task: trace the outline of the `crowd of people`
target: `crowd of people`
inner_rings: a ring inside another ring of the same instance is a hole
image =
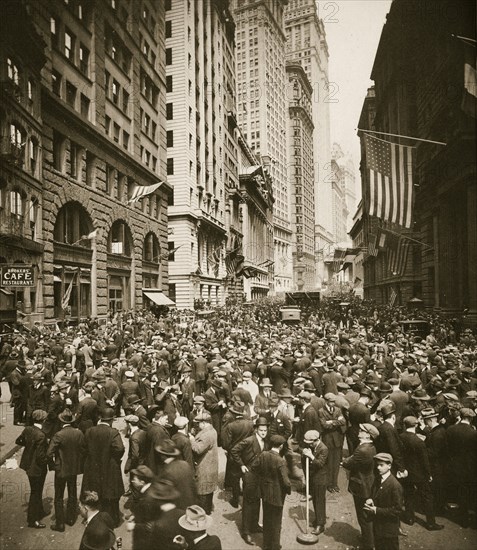
[[[219,537],[208,534],[219,477],[219,449],[226,453],[225,485],[231,506],[242,509],[242,540],[248,545],[255,545],[252,535],[263,531],[263,550],[279,550],[283,504],[290,491],[304,492],[304,472],[308,471],[309,498],[313,510],[312,533],[318,535],[326,531],[326,494],[341,492],[337,479],[341,467],[346,469],[361,532],[361,550],[399,548],[399,536],[405,534],[402,523],[413,525],[422,511],[428,531],[442,530],[435,517],[453,514],[464,528],[470,526],[477,485],[477,383],[475,334],[458,322],[424,312],[417,313],[429,323],[428,335],[406,332],[402,321],[410,314],[402,308],[377,307],[373,303],[350,299],[345,307],[332,299],[303,309],[303,321],[290,326],[279,321],[279,302],[267,301],[218,309],[213,317],[205,319],[175,311],[157,319],[150,311],[120,313],[102,324],[93,319],[58,331],[37,323],[30,331],[17,331],[3,338],[0,354],[1,377],[9,383],[14,424],[25,426],[16,443],[24,447],[20,466],[28,475],[31,490],[27,518],[29,528],[45,529],[42,493],[48,469],[54,470],[54,530],[63,532],[82,515],[87,524],[80,548],[108,549],[115,545],[114,529],[123,521],[119,501],[124,498],[125,518],[134,550],[192,548],[214,550],[222,548]],[[126,427],[123,437],[116,427],[121,416]],[[81,492],[77,495],[77,477],[82,475]],[[263,525],[258,524],[262,507]],[[65,489],[69,495],[64,509]]]

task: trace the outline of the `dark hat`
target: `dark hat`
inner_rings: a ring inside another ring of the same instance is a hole
[[[393,390],[391,385],[387,382],[381,382],[380,386],[378,388],[378,392],[382,394],[388,393],[392,393]]]
[[[155,446],[155,451],[160,454],[171,457],[178,456],[182,453],[180,451],[176,446],[172,440],[166,439],[160,444]]]
[[[337,388],[345,390],[350,388],[349,384],[348,384],[345,382],[338,382],[337,384]]]
[[[83,389],[88,392],[90,392],[94,390],[95,386],[95,384],[91,382],[88,382],[84,384]]]
[[[153,480],[155,476],[153,472],[150,468],[145,465],[140,465],[136,468],[131,470],[131,474],[136,476],[144,480],[149,480],[149,481]]]
[[[101,420],[103,421],[107,421],[114,420],[115,416],[115,414],[114,409],[107,407],[108,408],[104,408],[101,412]]]
[[[278,394],[278,397],[287,398],[293,398],[293,394],[291,392],[289,388],[283,388],[281,393]]]
[[[360,389],[359,394],[360,392],[360,396],[365,396],[370,398],[372,397],[372,393],[370,389],[364,386]]]
[[[70,385],[67,382],[63,381],[59,381],[57,384],[57,386],[58,390],[65,389]]]
[[[264,417],[260,417],[256,420],[255,425],[255,427],[263,426],[267,426],[269,425],[269,421]]]
[[[461,383],[461,381],[457,376],[453,375],[449,377],[445,384],[446,384],[447,387],[456,387],[460,385]]]
[[[390,378],[388,381],[388,383],[392,386],[398,385],[399,384],[399,380],[396,378]]]
[[[84,533],[81,545],[88,550],[107,550],[114,546],[116,539],[114,531],[107,527],[106,523],[93,522]]]
[[[131,394],[127,399],[128,404],[131,405],[136,403],[141,402],[141,398],[135,394]]]
[[[58,415],[58,418],[62,424],[71,424],[74,420],[71,410],[67,408],[63,412]]]
[[[148,491],[148,496],[156,500],[170,502],[177,500],[180,496],[179,492],[171,481],[163,479],[154,481]]]
[[[213,379],[211,383],[212,386],[218,389],[222,389],[223,387],[222,382],[218,380],[214,379]]]
[[[379,453],[374,456],[374,460],[379,461],[386,462],[390,464],[394,463],[393,462],[393,458],[391,454],[382,452],[383,453]]]
[[[424,389],[418,389],[420,390],[416,390],[411,397],[416,400],[429,401],[430,399],[430,397]]]
[[[286,441],[286,440],[283,436],[276,434],[277,435],[273,435],[270,439],[270,443],[271,447],[277,447],[284,444]]]
[[[304,390],[301,390],[297,397],[301,398],[307,401],[310,401],[312,396],[313,395],[309,392]]]
[[[383,416],[386,416],[395,412],[395,404],[392,402],[387,402],[381,407],[380,411]]]
[[[241,401],[234,401],[229,410],[232,413],[236,415],[242,415],[244,414],[245,404]]]

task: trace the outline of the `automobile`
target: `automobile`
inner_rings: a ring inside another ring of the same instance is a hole
[[[400,325],[403,331],[403,332],[424,338],[430,333],[430,322],[420,319],[413,319],[411,320],[404,320],[400,322]]]
[[[301,322],[301,309],[296,306],[292,306],[285,305],[280,308],[281,321],[287,324],[295,324]]]

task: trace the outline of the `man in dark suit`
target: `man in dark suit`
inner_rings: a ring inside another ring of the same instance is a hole
[[[313,534],[319,535],[324,532],[324,528],[326,521],[326,489],[328,482],[328,471],[327,467],[328,451],[327,447],[320,439],[320,433],[316,430],[310,430],[304,434],[304,447],[302,451],[302,457],[303,470],[306,471],[306,465],[305,460],[309,461],[309,484],[315,515]]]
[[[25,447],[21,457],[20,466],[27,473],[30,486],[30,496],[28,506],[27,518],[28,526],[33,528],[40,529],[45,528],[45,524],[40,521],[45,515],[42,503],[42,494],[47,471],[47,447],[48,445],[46,436],[42,430],[42,424],[48,414],[44,411],[40,409],[32,411],[31,418],[34,424],[31,426],[27,426],[16,440],[16,444]]]
[[[83,473],[83,469],[85,450],[84,436],[80,429],[72,427],[74,417],[69,409],[65,409],[59,416],[62,427],[51,439],[47,454],[48,460],[54,460],[55,476],[54,484],[55,488],[54,504],[55,508],[55,524],[50,527],[55,531],[63,532],[65,528],[65,523],[71,526],[77,521],[77,475]],[[66,486],[68,490],[68,500],[65,521],[64,500],[64,494]]]
[[[368,406],[371,398],[371,391],[366,387],[361,387],[358,401],[350,406],[348,413],[349,426],[347,432],[348,449],[350,454],[352,454],[359,443],[359,437],[360,425],[366,423],[370,423],[370,410]]]
[[[139,429],[146,430],[150,423],[148,418],[146,409],[141,404],[142,399],[136,394],[133,394],[128,396],[127,400],[128,404],[127,409],[127,414],[132,414],[138,417],[139,421]]]
[[[97,401],[92,398],[92,392],[95,386],[92,382],[87,382],[83,388],[85,395],[83,399],[78,404],[75,417],[75,424],[84,434],[87,429],[95,425],[100,417]]]
[[[102,411],[101,419],[97,426],[90,428],[85,435],[86,457],[82,487],[82,491],[96,491],[101,501],[103,511],[108,512],[113,520],[115,527],[119,524],[120,519],[119,512],[119,500],[124,492],[124,488],[121,471],[121,459],[125,451],[119,431],[111,426],[114,419],[114,409],[108,408]]]
[[[287,472],[287,466],[285,460],[279,455],[286,441],[281,435],[273,435],[270,439],[270,450],[262,452],[259,457],[256,471],[260,477],[261,494],[263,503],[263,532],[264,550],[281,550],[280,540],[284,500],[287,494],[291,493],[291,487]]]
[[[179,450],[181,454],[181,458],[187,462],[191,468],[192,471],[194,471],[194,462],[192,449],[190,440],[187,434],[188,427],[189,421],[186,416],[177,416],[174,421],[174,432],[171,438],[175,445]]]
[[[363,510],[364,505],[367,499],[371,497],[374,480],[374,458],[376,451],[373,442],[379,435],[377,428],[369,423],[363,423],[359,426],[358,433],[358,445],[351,456],[343,460],[342,466],[350,471],[348,490],[353,496],[357,519],[360,526],[362,537],[362,550],[370,550],[374,547],[373,530],[372,526]]]
[[[298,395],[302,408],[299,418],[296,433],[296,438],[300,446],[302,446],[304,438],[304,434],[308,431],[313,430],[318,430],[319,424],[318,414],[315,408],[311,404],[312,393],[302,390]]]
[[[404,521],[410,525],[414,524],[415,518],[416,501],[419,495],[422,501],[426,518],[426,528],[431,531],[437,531],[444,527],[436,523],[431,486],[432,479],[429,460],[426,446],[423,440],[416,435],[417,418],[413,416],[408,416],[403,419],[404,432],[400,436],[403,446],[403,454],[405,466],[408,472],[408,476],[402,481],[404,493],[405,509],[405,517]]]
[[[244,403],[236,400],[232,405],[228,411],[233,415],[234,419],[225,426],[222,431],[222,446],[226,453],[227,457],[224,485],[226,488],[230,487],[232,491],[232,497],[230,504],[236,509],[239,505],[238,501],[240,493],[240,483],[241,471],[240,467],[233,459],[231,455],[231,451],[239,442],[252,435],[254,431],[254,425],[252,421],[244,418]]]
[[[379,476],[377,477],[373,486],[372,498],[367,500],[364,506],[364,510],[369,514],[369,518],[373,521],[373,527],[375,550],[399,550],[399,519],[403,509],[403,493],[401,485],[391,473],[391,468],[393,461],[393,457],[388,453],[378,453],[374,458]]]
[[[326,404],[318,413],[319,425],[318,430],[321,434],[322,440],[328,450],[328,490],[331,492],[339,492],[338,481],[339,466],[341,461],[344,438],[344,433],[346,429],[346,421],[340,408],[335,405],[336,395],[330,392],[325,395]]]
[[[434,408],[430,407],[422,410],[421,415],[426,427],[427,432],[426,441],[425,441],[428,454],[431,472],[432,480],[431,484],[435,509],[438,514],[442,511],[445,504],[446,496],[445,483],[446,485],[446,472],[447,450],[446,428],[438,420],[438,413]]]
[[[396,428],[395,427],[396,420],[395,407],[394,403],[386,402],[381,408],[380,410],[384,420],[378,427],[379,435],[375,442],[376,450],[381,453],[389,453],[393,458],[393,471],[397,471],[397,478],[404,478],[407,474],[402,453],[402,443]]]
[[[448,469],[457,492],[461,525],[464,527],[469,527],[469,508],[472,504],[475,494],[477,478],[477,432],[470,424],[475,417],[475,413],[472,409],[466,408],[462,408],[459,413],[461,419],[459,423],[451,426],[447,429]]]
[[[144,463],[157,475],[159,467],[159,465],[155,451],[155,447],[170,439],[170,435],[166,427],[168,422],[168,417],[163,413],[165,412],[156,405],[154,405],[151,409],[153,416],[150,424],[146,430]]]
[[[111,548],[115,543],[115,535],[113,529],[113,521],[108,513],[99,510],[99,498],[97,493],[92,491],[86,491],[81,495],[79,506],[80,513],[86,523],[86,527],[83,533],[80,545],[79,550],[90,550],[93,548]]]
[[[210,387],[207,389],[203,395],[205,400],[205,409],[208,410],[212,418],[212,424],[218,435],[218,443],[220,447],[222,443],[221,440],[222,418],[227,406],[223,398],[223,394],[224,390],[222,384],[219,380],[213,379]]]
[[[268,442],[265,441],[268,431],[268,421],[264,418],[259,418],[256,424],[256,433],[242,440],[233,447],[230,452],[233,460],[240,468],[242,473],[243,485],[242,524],[242,536],[245,542],[250,545],[255,545],[251,538],[251,534],[257,532],[261,532],[262,528],[258,524],[261,497],[259,476],[256,472],[259,456],[264,450],[268,450]]]
[[[65,397],[65,393],[68,388],[68,383],[61,381],[56,386],[52,386],[51,391],[51,396],[46,418],[43,425],[43,430],[49,439],[61,428],[61,424],[57,416],[66,408]]]
[[[123,419],[128,423],[129,440],[128,457],[123,471],[127,474],[144,463],[145,457],[145,452],[146,432],[140,429],[138,425],[139,421],[138,417],[134,415],[128,415]],[[125,494],[125,496],[129,496],[132,494],[131,485],[130,488]]]

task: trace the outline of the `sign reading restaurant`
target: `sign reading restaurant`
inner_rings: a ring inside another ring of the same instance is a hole
[[[34,286],[34,266],[10,266],[8,267],[3,267],[1,270],[1,279],[0,286],[5,287],[19,287]]]

